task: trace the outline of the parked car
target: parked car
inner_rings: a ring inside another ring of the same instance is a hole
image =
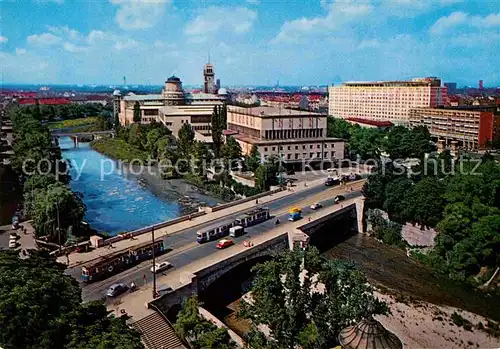
[[[319,203],[315,203],[310,206],[310,207],[312,210],[316,210],[322,207],[323,206]]]
[[[167,269],[171,267],[171,263],[167,261],[163,261],[165,262],[157,263],[150,268],[152,269],[150,269],[152,273],[157,273]]]
[[[235,243],[232,240],[228,239],[223,239],[218,242],[216,247],[219,249],[223,249],[231,246]]]
[[[335,185],[340,184],[340,179],[339,179],[336,177],[328,177],[325,181],[325,186],[331,186]]]
[[[16,240],[10,240],[9,243],[9,248],[12,248],[13,249],[17,247],[17,243]]]
[[[128,286],[122,283],[117,283],[119,284],[114,284],[108,288],[106,295],[109,297],[115,297],[123,293],[128,290]]]
[[[335,203],[337,203],[341,201],[345,200],[345,197],[341,195],[337,195],[334,199]]]
[[[10,240],[17,240],[18,236],[15,232],[10,232],[9,236],[10,238]]]

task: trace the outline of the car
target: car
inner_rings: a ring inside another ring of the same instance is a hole
[[[335,203],[337,203],[341,201],[345,200],[345,197],[341,195],[337,195],[334,199]]]
[[[115,297],[123,293],[128,290],[128,286],[122,283],[117,283],[119,284],[114,284],[109,287],[106,293],[107,296],[110,297]]]
[[[340,184],[340,180],[336,177],[328,177],[325,181],[325,186],[331,186]]]
[[[151,269],[150,269],[152,273],[157,273],[169,268],[170,266],[171,268],[171,263],[167,261],[163,261],[165,262],[157,263],[153,266],[152,265]]]
[[[17,243],[16,240],[10,240],[9,243],[9,248],[15,248],[17,247]]]
[[[15,232],[10,232],[9,236],[10,238],[10,240],[17,240],[18,236]]]
[[[323,206],[319,203],[315,203],[310,206],[310,207],[312,210],[316,210],[322,207]]]
[[[232,240],[228,239],[223,239],[219,241],[216,246],[219,249],[223,249],[231,246],[235,243]]]

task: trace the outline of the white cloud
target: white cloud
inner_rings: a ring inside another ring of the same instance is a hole
[[[451,28],[464,24],[468,21],[468,14],[463,12],[454,12],[447,16],[442,17],[435,22],[430,29],[430,32],[434,34],[440,34],[445,32]]]
[[[44,33],[40,34],[37,34],[31,35],[27,37],[27,41],[29,44],[41,46],[48,46],[60,43],[61,42],[61,38],[51,33]]]
[[[145,29],[153,27],[162,19],[166,6],[172,1],[168,0],[109,0],[114,5],[119,6],[115,19],[120,27],[125,30],[134,30]]]
[[[73,53],[81,52],[85,52],[89,50],[89,47],[83,46],[79,46],[69,42],[67,42],[63,44],[63,48],[67,51]]]
[[[187,24],[184,31],[188,36],[199,36],[204,37],[217,34],[219,32],[242,34],[248,32],[252,27],[258,16],[256,11],[243,7],[230,8],[228,7],[218,7],[212,6],[205,10],[192,21]]]
[[[128,49],[133,48],[138,46],[139,44],[138,42],[132,39],[126,39],[122,41],[117,41],[114,46],[115,49],[120,50]]]
[[[0,36],[0,43],[6,43],[8,42],[8,38],[4,36]]]
[[[16,48],[15,51],[16,55],[23,55],[27,53],[27,50],[23,48]]]
[[[374,11],[374,6],[368,2],[359,2],[352,0],[343,1],[338,0],[328,3],[322,1],[322,6],[327,10],[327,14],[323,17],[307,18],[303,18],[287,21],[283,24],[278,34],[271,42],[276,43],[285,42],[290,43],[298,43],[303,41],[309,34],[320,33],[325,34],[333,30],[343,28],[349,23],[368,16]]]
[[[483,17],[471,15],[467,13],[457,11],[450,14],[450,15],[441,17],[433,24],[429,30],[431,34],[443,34],[448,32],[453,29],[460,27],[477,28],[489,28],[500,27],[500,13],[493,13]]]
[[[259,4],[259,0],[246,0],[247,3],[251,5],[257,5]]]

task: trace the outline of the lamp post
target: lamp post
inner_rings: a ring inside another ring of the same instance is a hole
[[[155,299],[157,294],[156,293],[156,272],[155,253],[155,246],[154,229],[154,225],[152,228],[152,251],[153,269],[153,299]]]

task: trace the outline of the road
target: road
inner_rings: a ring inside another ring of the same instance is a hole
[[[240,243],[244,240],[261,234],[275,227],[276,218],[285,223],[288,217],[288,209],[300,203],[305,218],[314,212],[309,207],[312,203],[320,202],[325,206],[334,205],[333,197],[341,192],[341,188],[337,187],[326,188],[321,185],[266,203],[266,207],[270,209],[273,218],[255,226],[245,229],[246,235],[233,239],[236,243]],[[173,250],[158,257],[157,262],[168,260],[175,268],[179,268],[192,262],[216,252],[216,241],[199,245],[196,241],[196,232],[204,227],[215,224],[213,221],[183,230],[171,235],[166,238],[167,246]],[[102,298],[110,285],[121,281],[129,286],[132,281],[138,285],[143,285],[145,275],[148,283],[152,281],[152,275],[150,271],[153,262],[149,259],[134,267],[101,281],[89,284],[81,283],[82,289],[82,297],[84,302]],[[66,273],[80,280],[81,267],[67,269]],[[343,194],[347,199],[362,195],[359,191],[354,191]],[[242,212],[229,215],[223,219],[228,220],[236,218]]]

